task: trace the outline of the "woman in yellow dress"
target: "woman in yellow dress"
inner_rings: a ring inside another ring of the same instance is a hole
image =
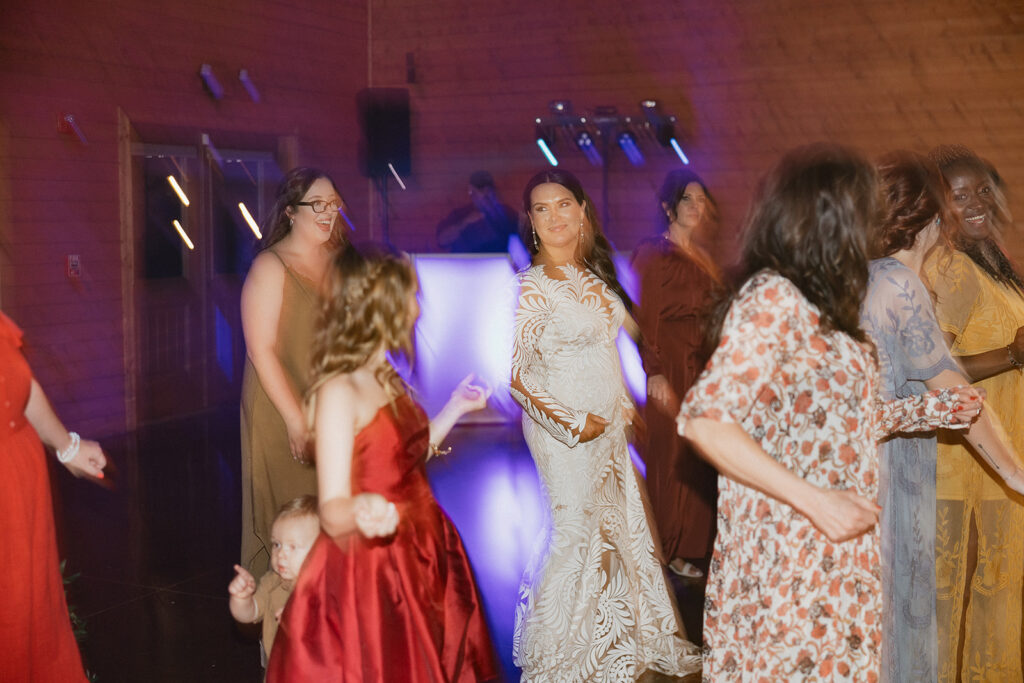
[[[939,435],[937,471],[936,563],[939,681],[973,680],[1018,682],[1024,680],[1021,657],[1022,588],[1024,584],[1024,497],[1010,491],[998,476],[966,447],[958,436]],[[936,315],[951,351],[975,385],[987,391],[987,405],[1001,423],[1018,455],[1024,452],[1024,326],[1024,282],[1004,251],[1000,232],[1012,225],[995,169],[964,147],[939,147],[931,153],[952,188],[952,208],[958,220],[948,227],[945,244],[933,251],[924,270],[936,295]]]

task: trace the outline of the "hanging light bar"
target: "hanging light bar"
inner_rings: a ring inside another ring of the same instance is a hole
[[[181,238],[187,246],[189,250],[194,250],[194,244],[184,230],[179,221],[175,219],[172,221],[173,225]]]
[[[173,190],[179,198],[182,204],[187,207],[190,205],[189,199],[173,175],[168,175],[167,180]]]
[[[405,184],[392,163],[388,162],[388,167],[390,171],[398,183],[402,190],[406,190],[407,188]]]
[[[256,222],[243,202],[239,202],[238,205],[240,211],[244,219],[257,239],[262,239],[262,235]]]
[[[558,161],[554,154],[552,149],[554,138],[553,129],[549,126],[542,125],[542,119],[538,118],[534,120],[536,124],[535,133],[536,143],[551,166],[558,166]]]
[[[671,146],[678,156],[683,163],[687,165],[690,163],[688,158],[684,152],[681,148],[676,138],[672,137],[669,142]]]

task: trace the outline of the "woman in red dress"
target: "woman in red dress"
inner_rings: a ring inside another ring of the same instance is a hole
[[[0,660],[0,681],[7,683],[73,683],[86,681],[77,645],[72,632],[60,574],[49,481],[43,443],[57,451],[58,457],[75,476],[87,475],[101,479],[106,462],[100,446],[65,430],[20,352],[22,332],[7,316],[0,312],[0,447],[5,475],[0,479],[0,571],[8,588],[0,616],[0,643],[4,644]]]
[[[700,243],[704,229],[714,224],[714,203],[701,177],[685,168],[668,173],[658,196],[667,221],[664,232],[641,242],[634,251],[632,263],[641,285],[637,315],[642,337],[640,352],[646,374],[648,399],[646,407],[647,439],[643,453],[647,468],[646,480],[665,562],[675,574],[691,578],[700,578],[714,538],[717,478],[715,469],[702,458],[676,433],[675,419],[682,398],[695,381],[706,361],[702,348],[704,321],[714,291],[721,281],[718,268]]]
[[[331,681],[475,682],[496,678],[497,670],[480,597],[459,535],[432,495],[423,465],[462,415],[484,407],[490,392],[462,381],[438,416],[429,421],[392,366],[388,355],[410,353],[412,329],[418,314],[416,277],[408,259],[378,248],[349,248],[335,258],[313,354],[313,380],[308,406],[315,425],[315,447],[322,533],[310,552],[282,618],[268,669],[268,682]]]

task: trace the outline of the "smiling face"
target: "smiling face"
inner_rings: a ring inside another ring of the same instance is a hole
[[[544,183],[535,187],[530,194],[530,219],[542,248],[553,249],[573,249],[579,244],[585,212],[585,203],[579,203],[567,188],[557,183]]]
[[[292,231],[303,239],[323,244],[330,240],[339,218],[338,211],[341,205],[341,199],[338,195],[332,183],[327,178],[321,177],[314,181],[300,201],[311,203],[321,201],[328,203],[326,209],[320,213],[316,213],[313,206],[301,204],[289,207],[288,212],[292,220]]]
[[[273,524],[271,532],[271,567],[286,581],[295,580],[307,555],[319,533],[320,526],[317,516],[307,514],[303,515],[297,514],[278,518]]]
[[[973,241],[986,239],[995,232],[995,221],[997,205],[993,181],[989,174],[972,165],[961,164],[952,167],[944,172],[950,184],[952,195],[951,208],[960,221],[960,228],[962,235]]]

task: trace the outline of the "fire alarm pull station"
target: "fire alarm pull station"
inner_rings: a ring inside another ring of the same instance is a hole
[[[67,255],[66,272],[68,279],[81,279],[81,268],[80,255],[73,254],[71,255]]]

